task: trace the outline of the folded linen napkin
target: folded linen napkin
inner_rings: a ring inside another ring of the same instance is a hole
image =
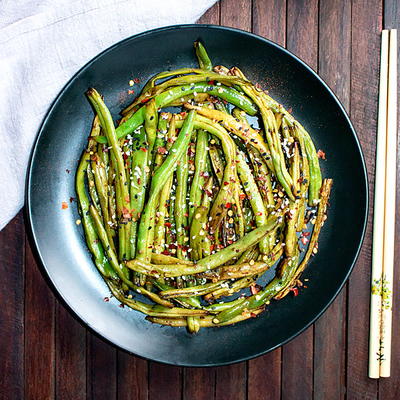
[[[66,82],[76,71],[97,54],[119,40],[150,29],[169,25],[195,22],[217,0],[40,0],[3,0],[0,9],[0,193],[0,230],[11,220],[23,205],[24,197],[25,175],[32,145],[41,122],[49,106]]]

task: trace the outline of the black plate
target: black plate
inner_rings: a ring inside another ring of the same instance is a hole
[[[27,201],[29,217],[34,240],[43,265],[57,291],[81,320],[109,341],[139,356],[166,363],[187,366],[213,366],[237,362],[263,354],[283,344],[301,332],[319,317],[339,292],[350,273],[359,252],[365,229],[367,214],[367,182],[365,166],[359,142],[350,121],[341,105],[328,87],[308,66],[284,49],[271,42],[252,34],[234,29],[215,26],[187,25],[169,27],[151,31],[126,39],[100,54],[80,70],[69,82],[55,100],[42,124],[33,152],[27,180]],[[134,89],[137,93],[145,80],[159,71],[197,65],[191,44],[199,38],[205,43],[214,63],[229,66],[238,65],[249,78],[267,88],[272,96],[287,107],[292,107],[294,115],[310,132],[317,148],[325,150],[328,159],[321,162],[323,175],[335,179],[328,219],[321,234],[318,253],[312,260],[303,276],[308,279],[307,288],[297,297],[288,296],[281,301],[272,303],[260,317],[229,327],[205,329],[193,337],[183,328],[162,327],[145,321],[143,315],[127,308],[120,308],[115,300],[102,301],[109,293],[105,284],[96,270],[85,245],[81,227],[74,223],[79,218],[75,202],[66,210],[61,210],[61,203],[74,197],[74,173],[78,160],[85,145],[92,118],[92,110],[84,94],[88,87],[92,86],[102,93],[116,120],[120,109],[130,101],[126,90]],[[127,82],[137,76],[141,83],[130,88]]]

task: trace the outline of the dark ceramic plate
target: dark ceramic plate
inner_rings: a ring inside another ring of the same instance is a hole
[[[129,38],[104,51],[85,66],[71,79],[55,100],[42,124],[33,152],[27,180],[27,205],[33,238],[43,265],[56,290],[82,321],[110,342],[139,356],[166,363],[187,366],[213,366],[242,361],[265,353],[285,343],[300,333],[320,316],[337,295],[350,273],[360,249],[367,219],[367,180],[363,157],[356,134],[342,106],[324,82],[306,65],[287,51],[271,42],[247,32],[216,26],[186,25],[158,29]],[[200,330],[198,335],[192,336],[183,328],[163,327],[146,322],[143,315],[127,308],[120,308],[114,299],[104,303],[103,298],[110,294],[96,269],[87,250],[81,228],[75,224],[78,215],[75,203],[66,210],[61,210],[61,203],[75,196],[74,185],[74,171],[86,142],[93,112],[84,94],[91,85],[102,93],[116,120],[120,109],[129,102],[128,83],[132,77],[140,78],[140,84],[133,87],[137,92],[145,80],[159,71],[197,65],[192,46],[199,37],[205,43],[214,63],[229,66],[238,65],[249,78],[267,88],[272,96],[287,107],[292,107],[295,116],[309,130],[317,148],[326,151],[327,161],[321,161],[323,175],[335,179],[328,218],[321,235],[318,253],[312,260],[303,276],[309,279],[308,288],[296,297],[288,296],[281,301],[272,303],[261,316],[233,326]]]

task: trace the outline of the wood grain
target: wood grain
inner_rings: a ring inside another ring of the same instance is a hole
[[[0,261],[2,276],[0,283],[0,354],[2,355],[0,359],[0,398],[5,399],[12,393],[17,398],[23,398],[24,394],[24,250],[25,238],[22,211],[0,233]]]
[[[345,350],[346,340],[346,329],[347,285],[321,318],[316,322],[314,332],[314,399],[339,399],[344,398],[346,381],[345,377],[346,363],[346,354]],[[350,107],[350,82],[351,60],[351,2],[344,3],[340,0],[321,1],[319,9],[319,52],[318,73],[331,88],[348,111]]]
[[[315,70],[317,69],[318,41],[318,0],[287,0],[287,48]]]
[[[221,25],[232,27],[248,31],[251,31],[252,27],[251,23],[252,21],[252,2],[247,0],[221,0],[220,4],[221,12],[221,16],[220,21]]]
[[[352,54],[350,115],[361,142],[366,161],[370,186],[370,215],[363,247],[358,261],[349,281],[347,358],[348,362],[347,381],[348,399],[377,399],[377,381],[367,378],[368,354],[368,334],[371,256],[373,200],[373,191],[376,139],[377,105],[379,64],[379,56],[382,6],[380,2],[370,0],[364,1],[354,0],[352,6]]]
[[[89,399],[104,400],[115,400],[117,397],[117,377],[116,348],[103,340],[93,333],[88,333],[88,349],[87,356],[88,360],[87,365],[87,395]]]
[[[184,376],[183,399],[186,400],[208,400],[214,398],[216,381],[216,372],[217,368],[184,368]]]
[[[272,0],[268,1],[262,0],[253,0],[253,8],[252,31],[257,34],[266,38],[282,46],[285,46],[286,40],[286,1],[278,0]]]
[[[118,400],[146,400],[148,397],[148,363],[146,360],[133,356],[122,350],[118,350],[117,355],[117,386]]]
[[[86,329],[72,316],[71,312],[58,302],[56,307],[56,384],[55,397],[59,400],[82,400],[86,399]]]
[[[282,367],[281,348],[279,348],[271,352],[248,362],[248,383],[247,387],[248,395],[248,400],[257,400],[267,398],[270,400],[281,400],[281,371]]]
[[[167,400],[174,400],[182,398],[182,386],[183,382],[182,377],[182,368],[178,367],[165,365],[154,362],[149,362],[149,400],[156,400],[160,399]]]
[[[216,382],[215,399],[222,400],[230,400],[235,399],[239,400],[246,399],[247,372],[246,370],[247,366],[246,362],[236,364],[217,368],[216,373]]]
[[[55,298],[48,284],[45,280],[38,266],[28,241],[27,240],[25,267],[25,399],[31,399],[33,400],[54,398],[55,392],[55,312]]]

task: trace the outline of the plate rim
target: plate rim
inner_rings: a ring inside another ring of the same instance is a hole
[[[27,232],[30,240],[34,245],[32,249],[38,259],[40,269],[45,272],[45,277],[46,282],[54,293],[62,302],[79,322],[112,345],[140,358],[168,365],[187,367],[210,367],[230,365],[249,360],[266,354],[286,344],[302,333],[320,318],[337,297],[348,280],[354,268],[360,254],[365,238],[369,216],[369,182],[364,154],[356,131],[346,110],[341,102],[326,82],[306,63],[287,49],[274,42],[259,35],[236,28],[210,24],[177,24],[156,28],[132,35],[117,42],[97,54],[74,73],[60,90],[47,109],[37,131],[30,154],[25,179],[25,208]],[[75,81],[78,76],[104,55],[123,45],[128,42],[160,32],[189,29],[202,28],[234,32],[263,42],[281,51],[299,63],[319,81],[336,103],[344,116],[355,140],[361,160],[364,179],[363,184],[365,192],[364,201],[365,209],[362,229],[357,248],[350,266],[343,280],[327,304],[303,327],[285,340],[274,346],[265,350],[236,359],[234,361],[207,363],[178,363],[154,357],[150,358],[134,352],[122,344],[116,343],[113,338],[97,330],[66,299],[53,280],[49,269],[44,260],[37,242],[36,233],[32,217],[31,190],[32,171],[39,142],[49,118],[54,109],[66,91]]]

